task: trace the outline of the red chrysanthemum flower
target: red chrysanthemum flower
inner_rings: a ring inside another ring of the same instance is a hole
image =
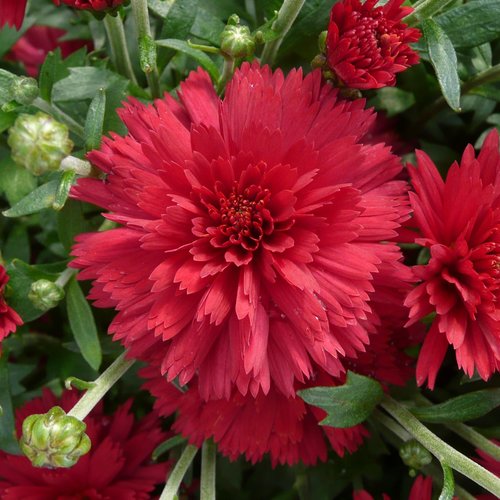
[[[155,407],[161,415],[168,416],[177,411],[176,420],[172,427],[174,431],[183,435],[194,445],[201,446],[203,441],[212,437],[217,444],[218,451],[233,460],[244,454],[248,461],[255,463],[261,460],[265,454],[269,454],[273,467],[279,464],[295,465],[299,460],[308,465],[327,460],[327,441],[339,456],[344,456],[346,451],[352,453],[362,444],[363,440],[370,433],[361,425],[342,429],[317,425],[327,415],[323,410],[309,405],[298,397],[287,397],[272,387],[267,396],[261,392],[255,397],[249,394],[243,395],[235,390],[228,399],[202,401],[195,382],[191,382],[188,390],[183,393],[161,375],[159,367],[154,361],[139,373],[146,379],[144,386],[156,398]],[[336,385],[331,377],[320,372],[313,385]],[[298,385],[297,389],[305,388]]]
[[[62,4],[67,5],[74,8],[83,10],[102,11],[112,10],[124,4],[129,2],[129,0],[53,0],[56,5],[58,6]]]
[[[423,236],[417,242],[429,248],[430,258],[428,265],[415,267],[415,274],[422,282],[407,297],[406,304],[411,307],[410,324],[433,312],[437,315],[425,339],[417,364],[417,382],[422,385],[427,378],[429,387],[433,388],[437,374],[449,344],[454,347],[458,365],[470,377],[477,371],[480,377],[486,380],[500,367],[500,299],[499,295],[500,241],[500,162],[498,132],[493,131],[488,136],[476,160],[472,145],[466,148],[460,164],[455,163],[450,167],[445,183],[430,158],[422,152],[417,152],[418,168],[410,167],[411,177],[416,193],[410,193],[415,221]]]
[[[78,236],[73,266],[82,269],[80,279],[95,279],[90,295],[98,307],[114,307],[119,311],[109,330],[122,340],[134,357],[145,357],[148,348],[163,352],[162,373],[185,384],[197,373],[203,399],[229,397],[234,382],[242,394],[270,391],[271,380],[286,397],[294,395],[294,380],[304,383],[312,376],[314,363],[335,377],[344,371],[339,357],[361,351],[370,340],[364,320],[369,312],[373,278],[382,265],[399,261],[401,254],[395,243],[388,243],[407,214],[406,183],[392,180],[402,170],[399,160],[382,144],[364,145],[361,140],[373,124],[374,114],[363,109],[364,101],[337,101],[337,91],[322,84],[319,70],[303,78],[299,70],[287,75],[246,63],[236,72],[221,102],[204,70],[194,71],[181,87],[180,103],[167,95],[150,107],[133,100],[120,113],[130,134],[105,140],[100,151],[89,153],[90,160],[107,175],[105,180],[81,179],[72,193],[75,198],[101,206],[112,213],[105,216],[125,226],[109,231]]]
[[[7,58],[24,64],[26,72],[29,76],[36,77],[48,53],[59,47],[63,58],[68,56],[77,50],[85,46],[92,50],[92,42],[84,40],[71,40],[63,41],[59,40],[67,33],[64,30],[47,26],[33,26],[27,30],[25,34],[16,42],[7,56]]]
[[[419,475],[415,480],[409,493],[408,500],[432,500],[432,478]],[[353,492],[353,500],[374,500],[374,497],[370,493],[365,490],[358,490]],[[390,496],[384,493],[382,496],[382,500],[391,500]]]
[[[7,24],[12,27],[20,28],[23,22],[26,8],[27,0],[0,0],[0,28]]]
[[[9,334],[15,331],[17,327],[23,324],[22,320],[18,314],[10,307],[7,304],[4,297],[4,290],[9,278],[4,267],[0,263],[0,342]]]
[[[371,89],[395,85],[395,74],[419,62],[419,55],[407,44],[418,41],[421,32],[415,28],[409,28],[400,20],[413,11],[412,7],[400,7],[404,0],[389,0],[384,6],[376,7],[378,0],[368,0],[363,3],[359,0],[342,0],[333,6],[331,13],[326,44],[327,60],[328,65],[342,84],[350,88]]]
[[[101,402],[84,421],[87,425],[86,432],[92,440],[92,447],[89,453],[81,458],[76,465],[68,469],[58,469],[34,468],[26,457],[8,454],[0,450],[0,497],[4,500],[63,500],[76,499],[103,500],[148,500],[156,484],[165,482],[169,464],[165,463],[152,464],[150,460],[153,449],[168,436],[161,430],[158,417],[153,412],[137,423],[130,412],[131,400],[118,408],[110,417],[104,414]],[[16,412],[16,424],[18,436],[22,434],[22,422],[27,416],[37,413],[45,413],[55,405],[62,407],[65,411],[69,411],[78,399],[78,394],[73,391],[65,391],[59,400],[48,389],[44,389],[42,397],[33,400],[26,404]]]

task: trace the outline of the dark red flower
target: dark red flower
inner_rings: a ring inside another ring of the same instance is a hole
[[[17,327],[23,324],[22,320],[18,314],[10,307],[7,304],[4,297],[4,290],[9,278],[4,267],[0,263],[0,342],[9,334],[15,331]]]
[[[78,9],[85,10],[101,11],[112,10],[128,2],[130,0],[53,0],[56,5],[58,6],[62,4]]]
[[[419,475],[415,480],[409,493],[408,500],[432,500],[432,478]],[[358,490],[353,492],[353,500],[374,500],[373,496],[365,490]],[[382,500],[391,500],[390,496],[384,493],[382,496]]]
[[[0,0],[0,28],[6,24],[12,27],[15,27],[19,30],[23,22],[26,8],[27,0]]]
[[[48,53],[60,47],[63,59],[82,47],[87,46],[89,50],[92,50],[92,42],[84,40],[74,40],[60,41],[66,32],[61,29],[45,26],[33,26],[27,30],[25,34],[15,43],[7,57],[16,61],[23,63],[29,76],[36,77]]]
[[[411,167],[410,172],[415,192],[410,194],[415,221],[423,236],[415,241],[429,248],[431,257],[427,265],[414,267],[417,278],[423,281],[407,296],[406,303],[410,308],[410,324],[435,311],[436,317],[425,339],[417,364],[417,382],[422,385],[427,378],[429,387],[433,388],[437,374],[449,344],[454,347],[458,365],[470,377],[477,371],[480,377],[486,380],[500,367],[500,298],[499,294],[500,258],[500,160],[498,132],[493,131],[488,136],[476,160],[472,145],[466,148],[460,164],[455,163],[450,167],[445,183],[430,158],[422,152],[417,152],[418,168]]]
[[[420,32],[417,28],[409,28],[400,20],[414,10],[410,7],[400,7],[404,0],[389,0],[384,6],[376,7],[378,0],[368,0],[363,3],[359,0],[342,0],[333,6],[331,13],[326,44],[327,58],[328,65],[342,84],[350,88],[371,89],[395,85],[395,74],[419,62],[419,56],[408,44],[419,40]]]
[[[91,161],[107,175],[105,180],[81,179],[72,193],[74,197],[106,208],[107,217],[125,226],[111,231],[80,235],[73,250],[73,266],[82,269],[79,279],[94,279],[90,297],[98,307],[114,307],[119,311],[109,330],[129,348],[133,357],[147,357],[147,350],[162,351],[162,370],[170,381],[177,377],[184,386],[197,372],[203,399],[229,397],[235,383],[242,394],[270,391],[272,381],[285,396],[294,396],[294,381],[305,383],[315,372],[314,363],[334,377],[345,371],[339,358],[363,350],[370,339],[365,320],[369,312],[373,278],[384,264],[398,262],[402,255],[395,243],[388,243],[408,213],[405,182],[392,180],[402,170],[399,160],[382,144],[364,145],[362,139],[373,124],[374,114],[363,109],[364,101],[337,101],[337,91],[322,84],[319,70],[303,78],[300,71],[292,71],[286,78],[280,72],[244,64],[227,87],[225,98],[221,102],[204,70],[194,71],[181,87],[180,103],[168,96],[149,107],[132,99],[120,114],[130,133],[104,140],[101,150],[88,154]]]
[[[4,500],[77,500],[81,499],[96,500],[148,500],[156,484],[165,482],[169,464],[165,463],[152,464],[150,460],[152,450],[168,436],[161,430],[158,417],[153,412],[137,423],[130,411],[131,399],[110,416],[104,415],[102,404],[98,405],[84,421],[87,425],[86,433],[91,437],[92,445],[90,452],[82,457],[76,465],[68,469],[58,469],[34,468],[26,457],[8,454],[0,451],[0,497]],[[65,411],[69,411],[79,398],[75,391],[65,391],[59,400],[48,389],[44,389],[42,396],[27,403],[16,412],[16,426],[18,435],[21,435],[22,422],[27,416],[37,413],[45,413],[54,406],[61,406]]]
[[[162,376],[158,365],[154,361],[141,371],[141,375],[146,379],[145,388],[149,390],[156,399],[155,407],[161,415],[168,416],[177,411],[177,418],[171,429],[185,436],[193,445],[200,446],[204,440],[213,437],[219,451],[234,461],[242,454],[252,463],[259,461],[268,453],[273,466],[280,464],[292,465],[300,461],[308,465],[327,460],[327,441],[339,456],[343,456],[346,451],[352,453],[361,445],[368,432],[362,425],[343,429],[317,425],[327,415],[321,409],[307,405],[300,397],[287,397],[272,387],[266,396],[260,391],[255,398],[250,394],[243,395],[235,390],[228,399],[202,401],[195,382],[191,382],[189,389],[183,393]],[[335,385],[331,377],[321,372],[313,385]]]

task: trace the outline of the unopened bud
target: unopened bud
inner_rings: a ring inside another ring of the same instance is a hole
[[[12,95],[15,101],[21,104],[26,105],[30,104],[37,98],[39,94],[39,90],[37,82],[34,78],[26,77],[19,77],[12,82],[11,89]]]
[[[41,279],[32,283],[30,291],[28,294],[29,299],[37,309],[45,311],[54,307],[64,298],[65,294],[64,289],[58,285],[56,283],[46,279]]]
[[[404,463],[410,468],[415,470],[419,470],[426,465],[432,462],[432,456],[428,450],[424,447],[417,441],[413,439],[404,443],[399,450],[400,456]]]
[[[229,18],[228,22],[221,35],[221,44],[220,48],[222,53],[227,56],[233,58],[251,57],[255,50],[255,41],[248,27],[240,25],[238,16],[233,15]]]
[[[35,467],[43,467],[56,468],[61,467],[68,468],[76,464],[80,457],[86,454],[91,449],[91,441],[85,432],[86,424],[74,417],[68,416],[62,408],[55,406],[45,414],[35,414],[28,417],[24,420],[22,428],[23,432],[20,442],[21,449]]]
[[[40,175],[47,172],[58,170],[62,159],[70,153],[73,147],[73,143],[69,138],[69,131],[67,126],[57,121],[45,113],[39,112],[34,115],[22,114],[17,118],[14,124],[9,130],[8,143],[12,151],[12,157],[16,163],[23,166],[35,175]]]
[[[328,32],[326,30],[321,32],[318,38],[318,47],[320,52],[322,53],[326,53],[326,41]]]

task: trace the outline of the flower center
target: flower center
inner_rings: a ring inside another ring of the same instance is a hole
[[[383,16],[382,10],[375,9],[370,16],[366,16],[354,11],[353,16],[359,19],[359,23],[354,29],[355,34],[359,41],[359,46],[365,54],[368,50],[373,56],[375,51],[385,57],[390,51],[390,37],[399,35],[395,30],[390,31],[390,27],[387,21]]]
[[[248,251],[255,251],[259,246],[260,242],[265,234],[271,234],[274,228],[271,212],[265,207],[271,196],[270,191],[257,185],[252,185],[240,191],[236,185],[227,196],[222,190],[216,188],[215,194],[217,201],[209,206],[209,214],[216,224],[207,231],[212,235],[211,244],[215,247],[222,248],[237,244]]]

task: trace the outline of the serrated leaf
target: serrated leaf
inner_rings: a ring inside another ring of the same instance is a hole
[[[52,180],[45,184],[44,184],[33,191],[18,202],[11,208],[3,212],[4,217],[18,217],[35,213],[47,208],[51,208],[56,196],[57,191],[59,184],[59,180]]]
[[[219,71],[216,64],[214,62],[209,56],[200,50],[190,47],[186,41],[174,39],[163,39],[156,42],[159,46],[170,48],[186,54],[194,58],[210,75],[214,81],[219,81]]]
[[[100,88],[95,96],[92,100],[88,111],[85,123],[85,140],[86,150],[88,151],[99,148],[101,143],[102,138],[104,121],[106,106],[106,89]]]
[[[455,50],[450,40],[444,31],[436,22],[431,19],[427,19],[422,22],[422,28],[427,44],[430,60],[436,72],[437,78],[444,97],[451,108],[455,111],[460,111],[460,82],[457,70],[457,58]]]
[[[15,423],[13,407],[11,397],[11,390],[9,380],[9,376],[7,359],[8,357],[5,352],[0,358],[0,407],[2,410],[0,413],[0,449],[9,453],[16,454],[20,454],[15,432]]]
[[[431,406],[410,408],[410,411],[421,421],[432,423],[461,422],[479,418],[500,406],[500,388],[477,391],[453,398],[443,403]]]
[[[92,368],[98,370],[102,360],[102,353],[95,322],[91,308],[84,295],[76,279],[72,278],[69,283],[66,290],[66,298],[67,310],[70,326],[77,344],[83,357]]]
[[[383,397],[383,391],[381,385],[376,381],[370,378],[349,371],[344,385],[333,387],[316,387],[302,390],[298,392],[299,396],[307,403],[321,408],[327,412],[327,417],[319,423],[322,425],[343,428],[354,426],[364,421],[370,414]]]

